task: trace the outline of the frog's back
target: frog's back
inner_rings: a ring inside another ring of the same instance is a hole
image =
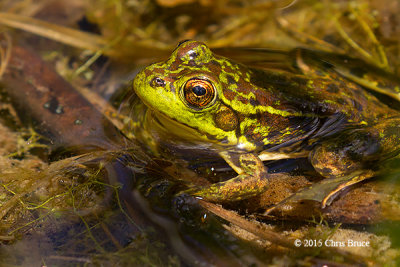
[[[250,116],[240,115],[241,121],[240,134],[248,141],[254,144],[257,148],[272,149],[287,145],[294,144],[315,136],[321,137],[331,135],[347,127],[358,125],[372,125],[385,118],[399,112],[391,109],[359,85],[334,74],[325,77],[321,76],[310,77],[303,75],[274,70],[266,70],[250,69],[249,83],[254,87],[250,90],[244,86],[237,86],[237,96],[241,101],[259,110],[255,115]],[[240,95],[252,95],[247,100]]]

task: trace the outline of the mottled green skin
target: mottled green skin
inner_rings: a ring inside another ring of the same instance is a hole
[[[241,162],[241,158],[233,155],[250,153],[254,155],[260,155],[261,160],[312,155],[310,159],[316,169],[326,176],[330,176],[338,169],[346,169],[348,158],[340,159],[332,164],[337,166],[323,165],[316,157],[332,156],[329,150],[341,150],[331,145],[328,137],[350,128],[355,129],[366,129],[370,126],[377,130],[376,125],[390,116],[398,115],[397,111],[391,109],[356,84],[346,81],[337,74],[311,70],[307,67],[302,71],[308,75],[290,73],[277,70],[259,70],[250,68],[213,54],[205,44],[193,41],[188,41],[179,45],[166,61],[150,65],[138,74],[134,81],[134,90],[148,108],[147,121],[144,126],[147,130],[146,136],[148,145],[155,149],[159,142],[169,142],[179,145],[214,149],[238,172],[242,182],[246,177],[251,177],[253,182],[263,180],[263,187],[266,186],[261,174]],[[187,81],[195,77],[207,79],[212,82],[216,92],[215,99],[204,108],[194,108],[186,102],[183,96],[182,88]],[[211,194],[225,194],[221,188],[239,188],[237,180],[233,187],[222,184],[201,191],[198,195],[213,200],[223,199],[209,196],[206,192],[215,191]],[[255,158],[249,165],[260,166]],[[161,84],[155,83],[157,77],[165,82]],[[317,146],[322,146],[325,154],[321,154],[321,148],[316,152]],[[371,130],[365,130],[368,135]],[[257,183],[251,189],[257,188]],[[248,191],[245,196],[251,195]],[[360,169],[360,164],[355,164]]]

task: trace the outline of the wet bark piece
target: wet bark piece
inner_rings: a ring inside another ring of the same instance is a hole
[[[51,133],[51,141],[57,146],[77,146],[87,148],[112,148],[113,146],[106,134],[104,130],[110,131],[109,136],[116,136],[117,134],[112,125],[104,119],[104,116],[100,113],[66,81],[60,76],[47,64],[33,52],[21,47],[13,47],[10,60],[5,73],[2,78],[1,82],[13,101],[21,111],[20,114],[25,117],[27,116],[39,123],[38,130]]]

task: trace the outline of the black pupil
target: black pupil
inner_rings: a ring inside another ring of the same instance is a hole
[[[196,86],[192,88],[193,93],[197,95],[198,96],[202,96],[206,94],[206,89],[203,87],[200,86]]]

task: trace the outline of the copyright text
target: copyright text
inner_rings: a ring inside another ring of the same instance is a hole
[[[350,239],[345,241],[338,241],[330,239],[322,240],[324,239],[303,239],[305,240],[296,239],[293,244],[297,247],[323,247],[321,246],[330,247],[369,247],[370,245],[370,241],[358,241]]]

